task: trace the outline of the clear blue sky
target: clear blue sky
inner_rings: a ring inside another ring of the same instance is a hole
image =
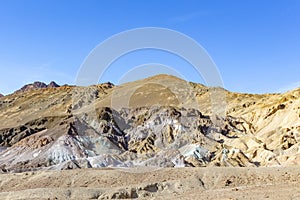
[[[254,93],[275,92],[295,87],[300,86],[300,0],[290,0],[201,0],[191,1],[157,0],[145,1],[121,0],[117,1],[109,0],[84,0],[80,1],[72,0],[0,0],[0,93],[9,94],[23,85],[37,80],[47,82],[54,80],[60,84],[73,84],[80,66],[85,58],[94,47],[109,37],[125,30],[142,27],[162,27],[172,29],[183,33],[193,38],[206,49],[217,65],[222,76],[225,88],[233,91]],[[113,64],[101,80],[117,83],[124,73],[133,67],[147,63],[161,63],[174,68],[188,79],[197,82],[202,82],[202,79],[195,75],[191,66],[181,59],[173,55],[155,50],[146,50],[126,55]]]

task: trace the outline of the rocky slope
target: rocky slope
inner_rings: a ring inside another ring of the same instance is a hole
[[[208,88],[200,84],[190,83],[175,77],[164,75],[160,75],[118,86],[108,83],[86,87],[65,86],[37,89],[30,89],[0,98],[0,167],[2,171],[22,171],[42,169],[60,169],[114,167],[133,167],[142,166],[165,167],[202,166],[275,166],[298,165],[300,161],[300,89],[281,94],[267,94],[261,95],[232,93],[220,88]]]

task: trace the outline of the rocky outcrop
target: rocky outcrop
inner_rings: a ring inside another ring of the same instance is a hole
[[[107,107],[96,109],[96,115],[86,113],[73,116],[45,118],[30,122],[22,126],[9,129],[4,129],[0,131],[2,146],[10,147],[0,153],[0,159],[1,163],[0,167],[8,171],[20,171],[34,169],[43,167],[59,169],[89,167],[129,167],[142,165],[156,167],[195,166],[207,166],[211,165],[222,166],[222,162],[234,163],[229,166],[248,166],[253,162],[240,150],[230,154],[225,158],[219,159],[222,152],[221,146],[223,142],[222,138],[231,138],[228,132],[239,130],[237,127],[231,126],[231,119],[222,119],[222,126],[197,110],[171,107],[149,107],[131,109],[127,108],[117,111]],[[227,146],[229,150],[234,147]]]

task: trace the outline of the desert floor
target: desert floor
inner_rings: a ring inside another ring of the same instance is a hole
[[[175,168],[153,169],[148,168],[132,169],[90,169],[58,171],[50,171],[28,172],[13,174],[0,174],[0,199],[129,199],[133,198],[144,199],[222,199],[270,199],[274,200],[279,199],[300,199],[300,167],[283,167],[261,168],[215,168]]]

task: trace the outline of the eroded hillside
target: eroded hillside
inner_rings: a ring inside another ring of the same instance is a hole
[[[64,169],[102,167],[130,167],[143,166],[166,167],[199,166],[260,166],[295,165],[300,164],[300,97],[300,89],[281,94],[267,94],[261,95],[232,93],[220,88],[209,88],[200,84],[190,83],[175,77],[164,75],[159,75],[153,77],[117,86],[108,83],[86,87],[67,86],[44,88],[33,90],[18,92],[0,98],[0,166],[3,171],[23,171],[37,169]]]

